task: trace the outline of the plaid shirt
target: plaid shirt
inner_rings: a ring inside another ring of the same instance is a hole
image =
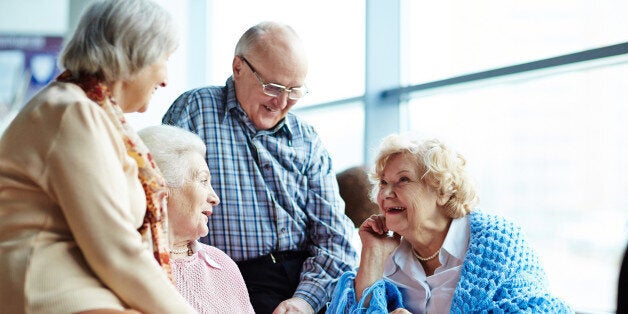
[[[291,250],[307,250],[314,256],[307,259],[302,268],[301,281],[294,295],[307,300],[317,312],[329,299],[333,283],[344,271],[352,269],[356,263],[357,255],[350,243],[352,223],[344,214],[344,204],[339,194],[331,159],[315,130],[290,112],[274,129],[258,131],[242,109],[236,98],[233,80],[230,76],[225,86],[200,88],[186,92],[175,101],[163,118],[163,123],[177,126],[197,133],[207,144],[206,159],[212,175],[211,182],[221,200],[209,221],[209,235],[201,241],[223,250],[236,261],[251,259],[273,252]]]

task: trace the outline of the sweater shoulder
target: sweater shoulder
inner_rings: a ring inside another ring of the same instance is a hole
[[[202,251],[215,261],[222,267],[225,267],[229,269],[236,268],[237,270],[237,266],[234,260],[230,257],[223,251],[213,246],[208,245],[203,243],[199,243],[200,245],[200,251]]]
[[[474,212],[469,215],[470,235],[469,247],[467,253],[467,261],[482,265],[493,265],[492,269],[508,268],[510,263],[520,259],[522,254],[526,253],[527,247],[520,227],[501,216],[495,214],[483,212]]]
[[[505,241],[511,238],[519,238],[521,233],[521,228],[516,224],[500,215],[483,211],[476,211],[469,214],[469,221],[471,236],[478,238],[475,240],[488,240],[488,238],[498,241]]]

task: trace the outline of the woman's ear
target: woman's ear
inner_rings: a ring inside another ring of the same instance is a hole
[[[436,201],[438,206],[443,206],[448,202],[452,195],[452,193],[439,193],[439,194]]]

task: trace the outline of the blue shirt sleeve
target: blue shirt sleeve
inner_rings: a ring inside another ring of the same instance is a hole
[[[313,252],[313,256],[305,261],[301,276],[301,281],[294,295],[304,299],[317,308],[321,308],[329,298],[328,293],[332,290],[335,279],[353,268],[357,260],[357,254],[349,241],[353,225],[344,213],[344,204],[339,195],[337,182],[331,159],[316,132],[310,128],[309,139],[311,147],[310,160],[307,172],[308,184],[307,201],[302,211],[308,216],[308,234],[311,241],[309,251]]]

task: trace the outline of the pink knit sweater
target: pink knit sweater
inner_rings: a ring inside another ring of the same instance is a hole
[[[254,313],[244,281],[240,272],[234,261],[222,251],[214,247],[195,242],[193,247],[194,255],[183,258],[171,260],[172,273],[176,283],[177,289],[199,313]]]

